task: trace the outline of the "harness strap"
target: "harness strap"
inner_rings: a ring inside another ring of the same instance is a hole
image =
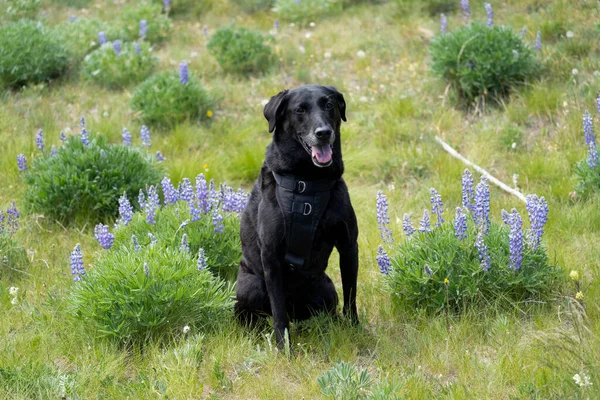
[[[290,175],[283,175],[272,172],[277,183],[276,194],[277,200],[284,216],[287,247],[285,258],[286,263],[293,268],[302,268],[309,265],[311,251],[316,229],[329,201],[331,190],[336,184],[336,180],[309,181]]]

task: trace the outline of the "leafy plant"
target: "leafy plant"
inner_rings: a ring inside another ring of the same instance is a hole
[[[10,23],[0,28],[0,83],[13,87],[17,87],[27,83],[38,83],[58,77],[66,71],[69,63],[69,54],[67,50],[52,31],[48,30],[39,22],[24,20]]]
[[[94,222],[115,217],[118,211],[118,198],[125,192],[131,195],[138,193],[140,189],[159,182],[162,175],[161,168],[153,161],[153,157],[135,148],[123,145],[109,144],[104,136],[93,136],[88,145],[84,145],[78,134],[69,137],[63,146],[58,149],[55,155],[45,153],[33,160],[29,169],[23,173],[23,179],[27,187],[25,194],[25,202],[30,211],[42,213],[63,223],[75,223]]]
[[[125,43],[120,46],[120,42],[116,42],[120,47],[117,51],[112,43],[107,43],[86,56],[83,65],[82,74],[85,79],[110,88],[116,89],[125,87],[142,81],[150,76],[157,63],[157,58],[152,55],[149,45],[145,43]]]
[[[272,50],[266,43],[267,39],[259,33],[243,28],[228,27],[220,29],[212,36],[208,46],[209,50],[217,60],[224,71],[229,73],[244,74],[258,73],[265,72],[271,68],[275,59]]]
[[[187,84],[182,83],[177,73],[164,72],[149,78],[143,82],[135,89],[131,101],[132,109],[139,113],[141,119],[149,125],[171,126],[186,120],[200,120],[208,118],[211,114],[212,100],[207,92],[202,88],[200,80],[190,75]]]
[[[266,11],[270,10],[273,6],[275,1],[273,0],[233,0],[231,1],[243,10],[243,11],[248,13],[252,13],[260,11]]]
[[[143,345],[151,341],[167,340],[177,335],[186,325],[196,331],[212,329],[231,315],[233,303],[233,287],[216,278],[207,270],[198,271],[196,257],[188,252],[178,250],[159,243],[142,247],[136,250],[123,246],[116,246],[107,251],[103,251],[93,263],[94,267],[79,281],[74,286],[70,298],[70,305],[73,315],[96,329],[98,335],[125,345]]]
[[[307,24],[310,22],[317,21],[326,16],[333,15],[342,11],[343,2],[340,0],[305,0],[301,1],[291,0],[276,0],[274,10],[282,19],[301,24]]]
[[[41,5],[41,0],[3,0],[3,7],[7,16],[11,19],[16,20],[27,18],[34,19],[38,13]]]
[[[496,25],[488,26],[478,23],[474,23],[462,27],[456,31],[446,34],[440,34],[431,42],[430,51],[432,59],[431,68],[433,73],[447,82],[457,93],[460,99],[470,104],[476,101],[482,101],[488,99],[497,101],[509,95],[511,91],[535,78],[540,68],[533,51],[511,28]]]
[[[118,39],[122,36],[118,29],[107,23],[101,20],[78,17],[60,24],[56,26],[54,30],[56,35],[59,39],[69,50],[74,60],[80,61],[91,51],[100,47],[99,38],[100,31],[106,35],[106,40],[111,42]]]
[[[123,39],[127,41],[134,41],[140,39],[140,21],[145,20],[147,23],[147,28],[145,36],[145,40],[151,43],[159,43],[165,40],[171,27],[171,21],[166,15],[161,13],[162,9],[160,5],[149,2],[139,2],[134,5],[126,7],[123,11],[120,18],[123,34]]]
[[[367,370],[363,370],[359,372],[353,364],[342,362],[338,362],[333,368],[327,371],[320,376],[317,381],[324,397],[342,400],[352,400],[369,399],[368,393],[372,383],[371,377]]]

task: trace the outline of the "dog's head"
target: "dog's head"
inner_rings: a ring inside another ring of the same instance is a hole
[[[318,168],[342,168],[340,134],[341,120],[346,121],[346,105],[342,94],[331,86],[306,85],[295,89],[283,91],[271,98],[264,108],[264,115],[269,124],[269,133],[274,131],[273,144],[287,160],[279,160],[293,170],[311,165]]]

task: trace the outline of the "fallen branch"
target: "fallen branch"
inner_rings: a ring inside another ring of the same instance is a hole
[[[516,189],[512,188],[493,176],[488,172],[484,169],[473,163],[467,159],[455,150],[438,136],[435,136],[435,140],[452,156],[460,160],[467,165],[473,167],[477,171],[484,176],[491,182],[503,190],[517,197],[524,202],[526,202],[526,196],[522,193]]]

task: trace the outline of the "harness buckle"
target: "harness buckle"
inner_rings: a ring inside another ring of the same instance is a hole
[[[303,215],[306,216],[310,215],[312,212],[312,205],[309,203],[304,203],[304,208]]]
[[[306,183],[303,181],[298,181],[297,187],[298,193],[303,193],[306,189]]]

